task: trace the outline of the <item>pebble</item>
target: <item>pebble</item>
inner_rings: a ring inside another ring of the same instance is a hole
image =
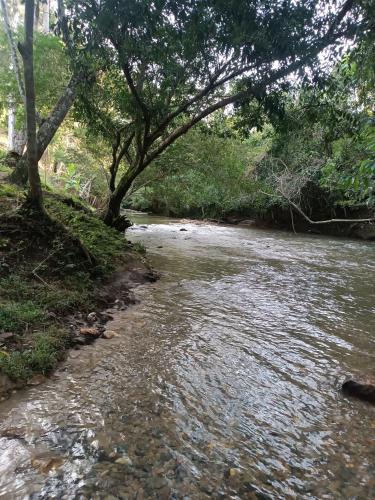
[[[36,469],[37,469],[43,473],[48,473],[49,471],[58,469],[63,463],[63,459],[60,457],[34,457],[31,461],[31,465]]]
[[[115,460],[115,463],[125,465],[132,465],[132,462],[130,458],[128,457],[123,456]]]
[[[100,334],[99,330],[95,327],[83,327],[85,328],[80,328],[80,334],[83,335],[91,336],[96,337],[100,335]]]
[[[91,323],[93,323],[97,320],[97,316],[96,312],[92,312],[87,315],[87,321]]]
[[[32,377],[32,378],[28,380],[28,385],[36,386],[41,384],[46,381],[46,377],[44,375],[40,374],[37,374]]]
[[[209,483],[208,481],[202,479],[199,483],[200,488],[204,493],[208,493],[209,494],[213,493],[214,489]]]
[[[118,337],[118,333],[112,330],[105,330],[103,334],[103,338],[107,339],[111,339],[117,337]]]
[[[152,491],[156,489],[160,489],[164,487],[168,484],[166,479],[163,477],[152,477],[146,480],[146,487],[150,490]]]

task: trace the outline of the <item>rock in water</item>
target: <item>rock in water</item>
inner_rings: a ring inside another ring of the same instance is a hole
[[[96,337],[100,336],[100,333],[98,329],[94,327],[86,327],[84,328],[80,328],[80,334],[83,335]]]
[[[342,390],[345,395],[348,396],[357,398],[375,405],[375,386],[367,384],[358,383],[352,380],[350,380],[345,382],[342,386]]]
[[[31,459],[31,466],[43,473],[48,473],[52,470],[56,470],[62,466],[63,462],[63,458],[61,457],[38,456]]]
[[[118,336],[117,332],[116,332],[112,330],[105,330],[104,334],[103,332],[103,337],[106,339],[111,339]]]
[[[87,321],[90,323],[94,323],[97,319],[97,314],[94,312],[92,312],[87,315]]]
[[[39,385],[46,381],[46,377],[44,375],[40,374],[37,374],[32,377],[32,378],[28,380],[28,385],[30,385],[34,386]]]

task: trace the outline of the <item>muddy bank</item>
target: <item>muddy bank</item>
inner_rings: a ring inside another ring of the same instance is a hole
[[[125,235],[105,225],[96,212],[76,199],[69,198],[58,193],[44,192],[47,215],[43,216],[23,206],[24,193],[16,186],[0,183],[0,223],[1,227],[0,244],[0,398],[8,396],[14,391],[28,384],[39,384],[64,358],[68,349],[86,344],[105,334],[105,326],[108,316],[104,311],[110,306],[119,309],[126,307],[132,302],[130,289],[136,284],[155,279],[139,246],[133,245],[126,239]]]
[[[65,359],[68,350],[73,349],[78,350],[83,346],[91,344],[98,338],[112,339],[114,335],[112,331],[106,328],[107,322],[113,320],[113,313],[126,310],[130,306],[136,303],[132,290],[139,285],[156,281],[157,277],[156,273],[152,271],[148,265],[135,258],[129,265],[117,271],[108,282],[96,290],[97,307],[92,312],[78,312],[73,315],[56,317],[61,326],[69,330],[69,337],[65,346],[60,352],[60,362]],[[14,390],[18,390],[28,386],[38,385],[44,381],[46,376],[40,373],[35,373],[29,380],[12,380],[5,374],[0,374],[0,401],[8,398]],[[51,375],[53,371],[45,375]]]
[[[113,313],[125,310],[137,302],[132,290],[139,285],[155,282],[158,278],[157,274],[152,270],[146,261],[135,254],[126,265],[120,268],[100,286],[94,291],[93,297],[97,305],[91,312],[79,311],[72,315],[58,316],[53,313],[48,314],[58,323],[61,329],[69,332],[63,347],[59,351],[58,362],[64,361],[69,350],[78,350],[87,345],[91,344],[99,338],[111,339],[116,336],[115,332],[106,328],[107,322],[113,320]],[[60,365],[56,364],[55,368],[43,373],[34,372],[29,379],[12,379],[5,373],[0,372],[0,401],[4,401],[20,390],[43,383],[54,371]],[[13,335],[0,335],[2,343],[2,348],[12,349]]]

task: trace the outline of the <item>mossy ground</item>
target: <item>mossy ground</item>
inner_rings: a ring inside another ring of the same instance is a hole
[[[20,210],[25,194],[15,186],[2,183],[0,188],[0,370],[12,379],[27,380],[34,373],[48,373],[61,358],[70,342],[70,336],[66,318],[78,311],[87,312],[98,306],[97,290],[119,266],[124,266],[132,253],[130,245],[122,234],[108,227],[86,206],[63,195],[50,192],[45,192],[45,204],[52,221],[41,220],[40,216]],[[80,240],[82,247],[76,244]]]

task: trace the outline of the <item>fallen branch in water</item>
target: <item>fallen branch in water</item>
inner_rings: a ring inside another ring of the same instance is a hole
[[[311,224],[316,225],[324,224],[341,223],[364,223],[375,222],[375,218],[355,219],[343,219],[337,218],[318,221],[314,221],[306,214],[303,211],[300,207],[289,199],[282,191],[279,190],[277,191],[282,195],[277,197],[286,199],[290,205],[292,207],[306,220]],[[263,191],[260,191],[261,193],[271,197],[276,195],[268,193]]]

